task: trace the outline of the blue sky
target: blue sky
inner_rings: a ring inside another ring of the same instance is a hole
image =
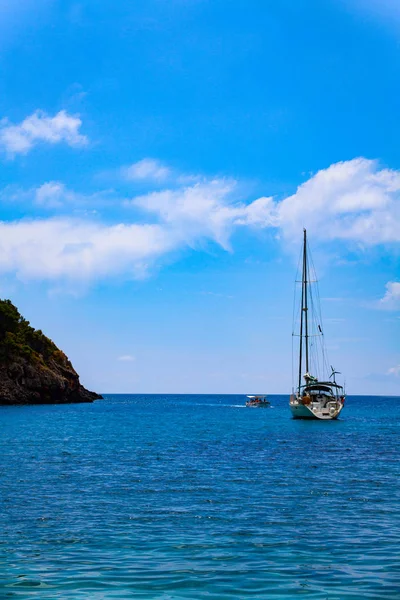
[[[291,344],[293,289],[303,226],[307,227],[320,282],[325,335],[331,361],[345,376],[349,394],[398,394],[400,381],[400,173],[399,66],[400,9],[393,0],[317,0],[266,2],[259,0],[100,0],[17,0],[11,4],[0,0],[0,276],[1,296],[11,298],[34,326],[39,327],[67,352],[86,386],[102,392],[287,393],[291,387]]]

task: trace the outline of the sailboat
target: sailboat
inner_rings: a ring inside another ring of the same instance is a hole
[[[293,341],[298,335],[299,339],[299,357],[297,387],[293,391],[290,397],[290,408],[294,419],[308,419],[331,420],[337,419],[343,408],[345,400],[344,388],[336,382],[336,376],[340,373],[331,367],[331,374],[327,376],[328,366],[318,300],[318,295],[314,295],[312,283],[316,283],[311,260],[309,256],[306,229],[304,229],[304,235],[302,255],[302,270],[300,316],[300,325],[298,334],[293,331]],[[320,381],[319,377],[320,373],[322,377]]]

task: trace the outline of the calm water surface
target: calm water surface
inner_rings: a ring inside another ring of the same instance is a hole
[[[291,421],[286,397],[272,397],[272,409],[245,409],[243,396],[155,396],[109,395],[92,405],[45,406],[1,408],[0,515],[0,598],[81,599],[111,599],[115,598],[223,600],[237,598],[295,598],[341,600],[367,598],[400,599],[400,398],[349,397],[340,422]]]

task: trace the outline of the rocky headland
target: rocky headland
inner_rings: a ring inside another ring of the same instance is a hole
[[[0,300],[0,405],[9,405],[92,402],[102,397],[98,394],[87,390],[80,384],[79,377],[66,355],[47,337],[39,330],[35,330],[26,319],[25,320],[10,300]]]

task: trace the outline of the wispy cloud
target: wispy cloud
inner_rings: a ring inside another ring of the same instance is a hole
[[[157,182],[157,183],[164,182],[171,176],[172,172],[170,168],[164,165],[158,160],[150,158],[145,158],[129,166],[126,166],[121,169],[122,174],[125,179],[132,181],[136,181]]]
[[[273,204],[272,198],[261,198],[249,203],[238,202],[235,195],[237,184],[234,180],[215,179],[185,187],[154,192],[135,198],[129,203],[133,206],[138,207],[154,215],[158,216],[159,220],[167,224],[187,240],[189,244],[205,237],[212,239],[226,249],[229,249],[229,241],[233,228],[242,225],[249,225],[265,227],[274,225]]]
[[[75,201],[77,195],[73,192],[69,191],[63,183],[54,181],[45,183],[35,190],[35,201],[37,205],[49,208],[56,208],[62,206],[67,202]]]
[[[81,210],[96,209],[111,204],[115,205],[124,202],[122,198],[118,196],[114,190],[108,189],[88,194],[77,192],[67,187],[63,182],[57,181],[48,181],[38,187],[24,188],[14,185],[7,186],[0,190],[0,203],[7,204],[18,204],[28,206],[34,206],[46,212],[60,213],[60,209],[65,209],[61,212]]]
[[[135,356],[131,355],[123,355],[118,357],[118,360],[122,362],[133,362],[136,360]]]
[[[206,180],[207,178],[195,174],[187,173],[183,173],[178,170],[168,166],[158,159],[152,158],[144,158],[130,165],[121,167],[119,172],[126,181],[145,184],[151,189],[151,187],[159,187],[163,184],[178,187],[192,185]]]
[[[379,303],[379,307],[390,310],[395,310],[400,309],[400,282],[388,282],[386,285],[386,292],[384,296]]]
[[[0,146],[11,158],[18,154],[26,154],[35,146],[40,143],[56,144],[63,142],[71,146],[83,146],[87,144],[88,140],[86,136],[80,133],[82,122],[79,116],[73,116],[62,110],[52,117],[48,116],[45,112],[38,110],[18,124],[12,124],[7,119],[3,119],[0,123]]]
[[[64,184],[58,181],[49,181],[36,188],[31,189],[30,192],[32,194],[34,203],[39,207],[49,211],[63,208],[72,210],[81,209],[81,210],[94,209],[97,213],[97,209],[106,205],[122,203],[124,201],[111,189],[87,194],[79,193],[70,189]],[[29,192],[21,191],[21,199],[26,198]]]
[[[390,375],[400,376],[400,364],[393,367],[388,370],[387,374]]]

